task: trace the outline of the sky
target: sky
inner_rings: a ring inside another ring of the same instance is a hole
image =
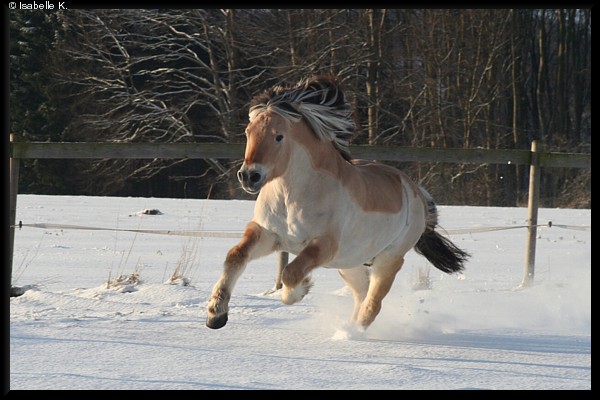
[[[223,259],[252,215],[253,201],[70,196],[18,195],[16,220],[25,225],[15,232],[12,285],[23,289],[25,294],[10,299],[10,369],[7,381],[11,390],[409,390],[591,390],[591,209],[539,209],[537,236],[534,284],[521,288],[525,261],[527,208],[438,206],[440,223],[455,244],[473,254],[462,274],[449,276],[431,267],[426,260],[411,250],[376,320],[362,336],[349,335],[348,323],[354,302],[337,271],[320,267],[312,273],[314,287],[302,301],[290,306],[282,304],[279,291],[272,291],[277,273],[277,254],[251,262],[233,290],[227,326],[215,331],[205,326],[207,300],[222,270]],[[212,237],[151,234],[126,230],[161,230],[218,233]],[[46,228],[27,226],[35,224],[57,224]],[[143,213],[149,209],[161,211],[154,216]]]

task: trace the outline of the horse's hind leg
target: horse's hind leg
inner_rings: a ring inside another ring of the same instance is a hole
[[[354,310],[352,316],[352,321],[356,322],[361,305],[367,294],[369,287],[369,270],[367,266],[361,266],[348,269],[337,269],[340,275],[348,286],[352,291],[354,302]]]
[[[250,222],[247,226],[242,239],[238,244],[229,250],[224,265],[224,269],[218,282],[214,286],[211,297],[208,303],[206,324],[208,328],[217,329],[222,327],[227,323],[228,317],[228,305],[233,288],[249,261],[266,255],[274,251],[275,239],[273,234],[263,229],[256,223]]]
[[[382,302],[384,298],[390,290],[396,275],[403,265],[404,260],[403,256],[395,257],[387,255],[378,255],[375,259],[371,269],[369,286],[367,294],[360,307],[356,321],[361,327],[366,328],[373,322],[380,311]]]

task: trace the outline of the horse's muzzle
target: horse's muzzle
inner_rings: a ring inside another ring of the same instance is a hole
[[[256,164],[248,165],[244,164],[238,172],[237,177],[242,186],[245,191],[251,194],[255,194],[259,192],[263,185],[265,181],[265,177],[266,175],[262,166]]]

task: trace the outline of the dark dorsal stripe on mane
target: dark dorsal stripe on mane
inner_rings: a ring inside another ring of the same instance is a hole
[[[248,117],[252,120],[263,112],[272,111],[291,122],[299,122],[303,117],[320,140],[331,141],[344,158],[350,160],[351,158],[348,146],[356,127],[352,116],[352,109],[341,86],[333,77],[325,76],[314,76],[302,80],[295,84],[284,84],[276,85],[256,96],[251,102]]]

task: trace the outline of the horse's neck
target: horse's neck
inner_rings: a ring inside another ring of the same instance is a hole
[[[284,192],[289,196],[298,196],[305,198],[316,196],[321,196],[333,189],[327,178],[340,179],[345,168],[351,167],[349,164],[334,147],[321,146],[309,149],[303,146],[297,146],[293,152],[286,172],[279,183],[284,187]]]

